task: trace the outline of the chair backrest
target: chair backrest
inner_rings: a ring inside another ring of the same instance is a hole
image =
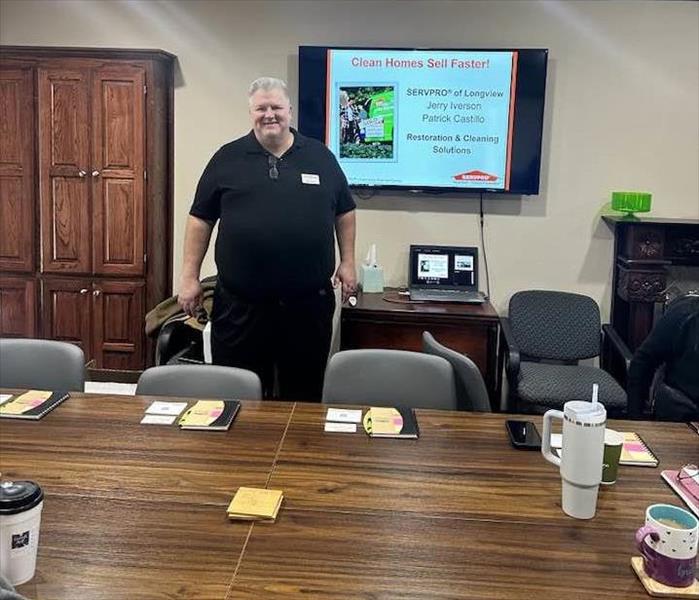
[[[248,370],[231,367],[211,365],[174,365],[153,367],[145,370],[139,378],[135,394],[142,395],[154,395],[218,399],[262,399],[262,393],[261,383],[257,374]]]
[[[59,391],[84,391],[85,373],[85,361],[83,352],[78,346],[65,342],[38,339],[8,338],[0,340],[0,387],[40,389]]]
[[[571,361],[597,356],[600,351],[601,322],[599,309],[595,301],[587,296],[565,292],[537,290],[516,292],[510,299],[509,308],[509,319],[513,335],[523,358],[529,357],[552,360]]]
[[[427,408],[453,410],[457,407],[455,379],[451,365],[443,358],[415,352],[381,349],[364,349],[338,352],[331,357],[326,370],[323,392],[323,402],[385,406],[405,405],[414,408]]]
[[[449,362],[454,370],[458,405],[458,409],[480,412],[491,412],[491,406],[485,383],[479,369],[473,361],[465,355],[440,344],[430,333],[425,331],[422,336],[423,352],[443,358]]]

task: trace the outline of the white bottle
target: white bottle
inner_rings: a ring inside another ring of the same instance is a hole
[[[545,413],[543,423],[542,454],[547,460],[560,467],[562,482],[562,507],[564,512],[572,517],[580,519],[591,519],[595,515],[598,491],[602,476],[606,417],[606,411],[603,405],[597,402],[572,401],[565,403],[563,412],[556,410],[550,410]],[[561,457],[554,455],[551,450],[551,421],[555,417],[563,420],[563,427]]]

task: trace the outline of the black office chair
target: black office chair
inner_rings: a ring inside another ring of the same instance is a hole
[[[480,412],[491,412],[491,405],[486,386],[480,371],[474,362],[465,355],[440,344],[429,332],[425,331],[422,336],[423,352],[444,358],[451,364],[454,371],[457,396],[457,402],[458,410]]]
[[[359,404],[377,406],[391,406],[402,405],[417,408],[456,410],[457,402],[454,372],[449,362],[440,357],[414,352],[383,349],[362,349],[338,352],[332,356],[326,369],[322,399],[323,403]]]
[[[151,337],[157,337],[155,347],[155,366],[183,364],[205,364],[202,334],[202,330],[206,323],[212,310],[214,293],[217,281],[217,276],[210,276],[201,280],[203,313],[197,315],[197,323],[190,319],[178,305],[176,295],[169,297],[161,302],[147,313],[145,318],[146,332]]]
[[[508,410],[540,414],[551,408],[560,408],[568,400],[590,400],[594,383],[599,384],[599,399],[613,415],[624,415],[627,400],[625,391],[609,373],[597,367],[577,364],[581,360],[597,357],[605,342],[604,335],[615,346],[619,340],[609,329],[601,327],[599,308],[593,299],[583,295],[556,291],[533,290],[519,292],[513,295],[509,304],[509,318],[501,318],[502,340],[504,347],[509,394]],[[630,354],[626,349],[625,364],[629,364]]]
[[[247,399],[254,400],[262,398],[262,389],[260,380],[256,373],[248,370],[232,367],[208,365],[169,365],[149,368],[142,373],[137,382],[136,395],[154,395],[216,399]]]
[[[184,364],[205,364],[204,357],[202,331],[189,325],[186,317],[178,315],[165,322],[159,331],[156,342],[155,355],[155,362],[156,366]]]
[[[84,391],[85,373],[85,363],[83,351],[76,345],[65,342],[49,340],[16,338],[17,339],[0,339],[0,387],[69,391]]]

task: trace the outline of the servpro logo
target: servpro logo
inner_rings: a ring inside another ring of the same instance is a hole
[[[485,181],[490,182],[497,181],[498,177],[494,175],[478,170],[474,170],[462,173],[453,176],[454,181]]]

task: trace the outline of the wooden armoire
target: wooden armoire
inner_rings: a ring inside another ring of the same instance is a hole
[[[0,337],[38,337],[68,341],[81,346],[92,367],[106,369],[141,369],[152,360],[151,344],[144,336],[144,313],[171,293],[172,252],[173,102],[173,76],[174,56],[164,51],[60,48],[8,47],[0,47]]]

